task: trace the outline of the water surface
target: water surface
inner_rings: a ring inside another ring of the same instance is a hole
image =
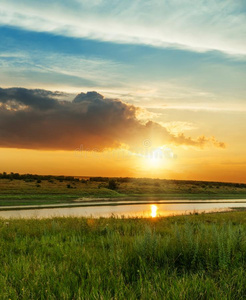
[[[242,207],[246,207],[246,203],[243,199],[242,202],[228,203],[216,203],[207,201],[203,203],[195,203],[151,204],[117,205],[92,206],[74,207],[47,208],[39,209],[30,209],[14,210],[0,211],[0,218],[40,218],[63,217],[73,216],[80,217],[80,216],[87,217],[109,217],[113,215],[117,217],[148,217],[169,216],[174,215],[187,214],[196,212],[200,213],[205,212],[215,212],[228,210],[233,207],[237,208]]]

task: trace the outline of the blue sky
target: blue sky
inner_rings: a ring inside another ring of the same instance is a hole
[[[244,0],[200,0],[196,1],[188,0],[138,0],[134,1],[82,0],[58,1],[2,0],[0,12],[0,79],[2,88],[14,87],[37,88],[67,92],[67,99],[73,99],[76,93],[91,91],[96,91],[110,98],[117,98],[140,107],[146,109],[144,118],[149,118],[173,130],[188,131],[193,138],[201,133],[209,135],[217,135],[227,143],[236,139],[234,148],[224,151],[226,157],[243,157],[242,134],[246,130],[244,121],[246,105],[246,5]]]
[[[222,0],[199,1],[181,0],[166,1],[156,0],[150,2],[145,0],[137,1],[77,0],[67,1],[29,1],[3,0],[1,4],[0,19],[0,53],[1,83],[2,87],[21,86],[29,88],[42,88],[77,93],[82,91],[95,90],[107,96],[115,97],[147,108],[167,106],[174,108],[199,109],[209,109],[245,110],[246,46],[246,17],[244,1]]]
[[[153,46],[165,47],[172,45],[179,48],[190,48],[196,51],[210,50],[214,49],[233,54],[245,54],[245,23],[245,2],[241,0],[237,1],[231,0],[201,0],[197,1],[185,0],[155,0],[151,1],[145,0],[132,1],[128,0],[122,1],[96,0],[92,1],[84,0],[56,1],[36,1],[24,0],[20,1],[12,0],[2,0],[1,9],[1,23],[20,27],[24,29],[33,30],[40,32],[51,32],[65,36],[72,36],[76,37],[133,44],[149,44]]]
[[[242,57],[227,54],[217,50],[202,52],[171,48],[162,48],[144,45],[124,44],[63,36],[45,32],[34,32],[14,27],[2,26],[0,32],[1,43],[0,48],[1,54],[0,58],[2,73],[1,80],[3,85],[8,86],[45,87],[52,89],[59,89],[77,92],[81,89],[94,89],[128,99],[130,101],[142,99],[147,100],[149,91],[150,97],[159,99],[164,96],[166,100],[176,103],[181,101],[180,96],[185,94],[187,101],[197,102],[204,101],[203,94],[208,99],[216,97],[224,101],[230,101],[231,97],[237,96],[240,103],[245,93],[245,70],[246,60]],[[143,93],[135,93],[135,89],[142,90]]]

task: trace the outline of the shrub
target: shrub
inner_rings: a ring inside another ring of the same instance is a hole
[[[117,182],[113,179],[112,179],[110,180],[109,180],[108,184],[108,188],[112,190],[116,190],[117,186]]]

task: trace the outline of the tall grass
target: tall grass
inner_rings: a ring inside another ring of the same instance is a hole
[[[246,299],[246,213],[242,212],[228,213],[155,219],[114,219],[59,218],[43,220],[0,220],[0,299]]]

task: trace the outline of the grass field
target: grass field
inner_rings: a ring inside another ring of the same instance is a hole
[[[0,299],[137,299],[246,299],[246,212],[237,212],[195,215],[155,219],[113,219],[62,218],[38,220],[0,220]]]
[[[121,178],[115,179],[117,186],[114,190],[109,188],[107,180],[103,178],[87,180],[78,180],[72,181],[52,179],[48,180],[21,180],[0,178],[0,206],[13,205],[44,204],[70,203],[79,198],[109,198],[113,199],[118,198],[132,198],[136,199],[147,198],[173,199],[239,199],[246,198],[246,184],[234,184],[210,182],[186,181],[163,180],[153,179],[129,179],[125,180]]]

